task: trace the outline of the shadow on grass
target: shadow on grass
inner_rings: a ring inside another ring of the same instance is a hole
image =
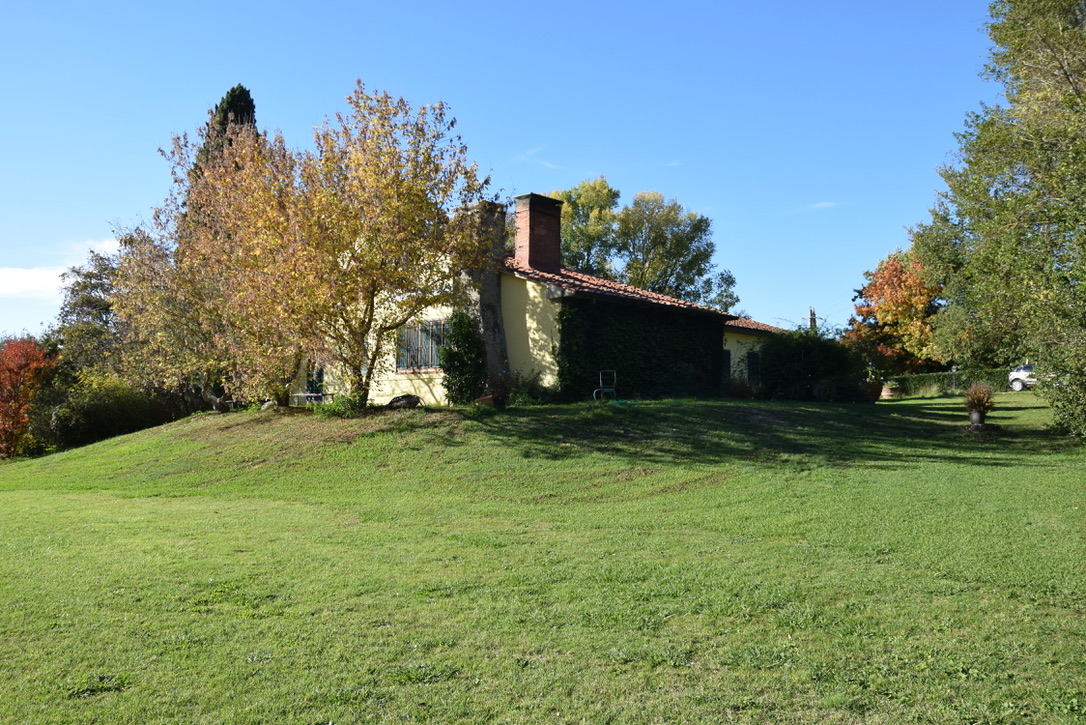
[[[959,397],[950,398],[883,402],[875,405],[824,404],[775,401],[676,401],[621,405],[572,405],[510,410],[503,414],[475,418],[477,423],[495,440],[526,457],[555,460],[597,454],[629,459],[630,463],[708,465],[727,459],[746,459],[754,462],[846,466],[855,463],[890,467],[926,460],[962,463],[981,466],[1022,465],[1047,466],[1055,463],[1045,456],[1077,445],[1024,418],[1044,410],[1043,404],[1018,404],[997,409],[989,418],[1002,428],[981,434],[968,432],[968,419]]]

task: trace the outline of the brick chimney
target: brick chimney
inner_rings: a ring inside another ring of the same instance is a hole
[[[561,253],[561,234],[560,229],[562,201],[536,194],[527,194],[516,197],[516,223],[515,258],[518,263],[537,270],[547,272],[559,272],[562,266]]]

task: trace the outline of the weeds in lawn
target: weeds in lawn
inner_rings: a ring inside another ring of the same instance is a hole
[[[65,695],[71,699],[81,699],[93,697],[107,693],[120,692],[127,690],[129,686],[127,677],[123,675],[88,675],[82,682],[69,688]]]

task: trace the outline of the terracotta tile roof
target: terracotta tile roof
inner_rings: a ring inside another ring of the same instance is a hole
[[[732,324],[739,319],[732,315],[713,309],[613,281],[563,268],[557,272],[547,272],[532,268],[519,262],[513,257],[504,257],[501,262],[504,271],[525,279],[558,287],[570,293],[597,295],[628,301],[660,305],[723,316],[729,320],[728,324]]]
[[[752,331],[776,333],[782,333],[787,331],[783,329],[749,319],[743,318],[737,318],[726,323],[726,328],[740,328],[747,331]]]

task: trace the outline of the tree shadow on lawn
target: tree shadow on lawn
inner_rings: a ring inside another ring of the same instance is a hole
[[[676,401],[621,405],[573,405],[514,410],[478,420],[490,436],[525,457],[562,460],[600,453],[641,465],[710,465],[737,459],[773,464],[846,466],[857,464],[891,467],[928,460],[982,466],[1028,465],[1035,466],[1057,465],[1045,455],[1077,445],[1044,429],[1018,422],[1014,416],[991,414],[990,421],[1001,426],[999,430],[976,433],[968,432],[968,418],[959,398],[884,402],[874,405],[788,402],[784,401]],[[1008,407],[1001,410],[1011,414],[1018,410]]]

